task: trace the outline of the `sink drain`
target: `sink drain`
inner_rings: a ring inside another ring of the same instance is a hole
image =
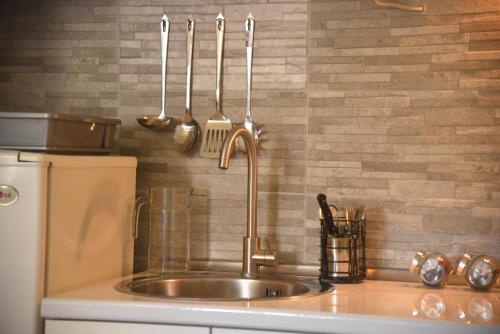
[[[282,290],[279,289],[267,288],[266,287],[265,292],[266,297],[278,297],[283,295],[283,294]]]

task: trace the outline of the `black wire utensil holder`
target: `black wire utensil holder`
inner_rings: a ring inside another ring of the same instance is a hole
[[[366,215],[362,219],[356,219],[334,218],[335,229],[333,234],[328,226],[328,222],[324,219],[320,219],[321,225],[321,256],[320,281],[324,283],[358,283],[366,278]]]

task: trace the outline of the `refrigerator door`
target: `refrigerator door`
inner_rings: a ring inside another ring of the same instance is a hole
[[[0,151],[0,187],[0,229],[0,333],[19,334],[42,334],[42,321],[40,315],[40,303],[42,298],[79,287],[130,274],[132,270],[133,252],[132,226],[130,219],[135,196],[136,159],[131,157],[95,156],[69,156],[38,154],[14,151]]]
[[[19,151],[0,151],[0,185],[7,187],[0,191],[2,197],[14,192],[18,198],[13,202],[7,201],[0,205],[0,306],[0,333],[23,334],[41,333],[42,323],[40,316],[40,302],[43,296],[44,284],[46,208],[47,198],[47,178],[49,163],[44,161],[23,163],[18,161]]]
[[[46,280],[45,295],[49,296],[76,288],[106,280],[132,274],[133,262],[133,242],[131,217],[135,196],[136,159],[132,157],[112,156],[69,156],[27,153],[21,152],[20,161],[39,162],[47,162],[51,165],[48,170],[47,229]]]

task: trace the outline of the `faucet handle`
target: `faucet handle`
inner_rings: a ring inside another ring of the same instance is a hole
[[[265,240],[265,249],[263,249],[267,252],[272,252],[271,240],[270,239],[266,237]]]
[[[259,251],[254,256],[255,259],[258,259],[258,263],[259,265],[268,266],[277,266],[278,262],[277,257],[277,252],[272,249],[270,239],[266,237],[265,240],[265,248],[263,249],[259,249]]]

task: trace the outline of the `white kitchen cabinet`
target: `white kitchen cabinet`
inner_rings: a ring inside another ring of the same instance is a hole
[[[45,334],[112,334],[116,333],[123,334],[300,334],[302,333],[260,330],[247,330],[232,328],[215,328],[203,327],[184,326],[155,324],[119,322],[82,321],[69,320],[45,320]]]
[[[178,326],[174,325],[150,324],[115,322],[81,321],[65,320],[45,320],[45,334],[113,334],[117,333],[122,334],[209,334],[211,330],[207,327]]]
[[[289,332],[274,331],[260,330],[246,330],[230,328],[213,328],[211,334],[299,334],[301,333]]]

